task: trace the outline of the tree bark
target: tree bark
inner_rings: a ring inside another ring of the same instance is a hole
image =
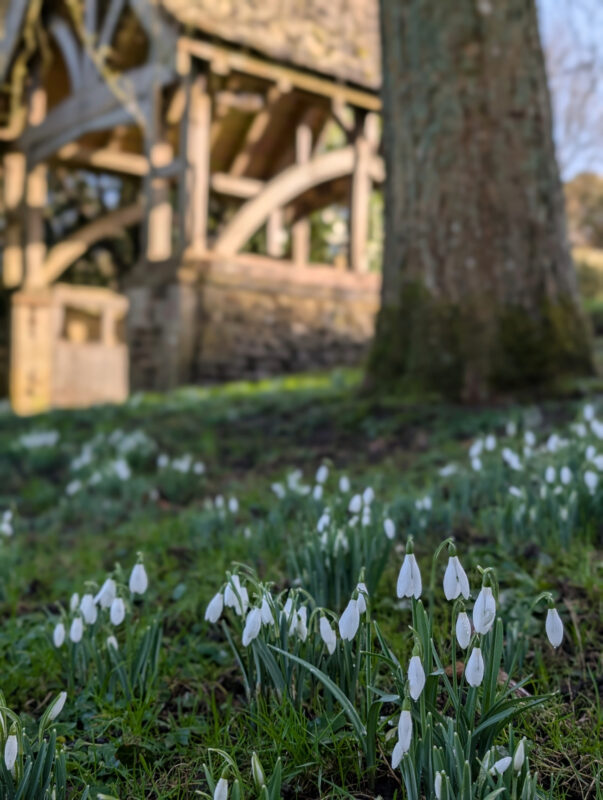
[[[368,375],[370,383],[405,382],[465,401],[481,401],[506,390],[546,383],[560,375],[592,373],[589,327],[580,307],[575,274],[566,238],[563,197],[552,137],[551,109],[534,0],[381,0],[383,73],[384,140],[387,167],[385,237],[382,301]]]

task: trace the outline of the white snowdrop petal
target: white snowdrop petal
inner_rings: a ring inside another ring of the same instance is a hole
[[[466,649],[469,645],[471,637],[471,623],[466,612],[461,612],[457,618],[455,631],[458,644],[462,649]]]
[[[4,750],[4,759],[6,768],[9,772],[13,770],[18,753],[18,744],[17,735],[12,734],[7,737]]]
[[[70,640],[74,643],[79,643],[82,639],[84,627],[82,618],[78,616],[73,619],[70,627],[70,631],[69,636]]]
[[[205,620],[213,624],[218,621],[222,613],[224,605],[224,597],[222,593],[218,591],[210,601],[205,612]]]
[[[53,643],[56,648],[60,648],[63,644],[65,640],[66,633],[64,624],[60,621],[55,627],[53,633]]]
[[[141,595],[145,593],[148,587],[148,577],[144,566],[142,563],[138,563],[133,567],[129,581],[129,589],[132,594],[139,594]]]
[[[402,754],[406,753],[410,748],[412,736],[412,719],[411,712],[405,709],[401,713],[398,725],[398,741],[402,748]]]
[[[425,686],[426,678],[423,666],[419,656],[413,656],[410,660],[408,668],[408,677],[410,694],[413,700],[418,700]]]
[[[49,721],[54,721],[59,715],[63,709],[66,701],[67,695],[67,691],[62,691],[58,696],[54,702],[52,706],[48,717]]]
[[[564,632],[563,623],[556,608],[549,608],[547,612],[545,627],[547,636],[552,646],[555,648],[559,647],[562,641]]]
[[[350,641],[355,637],[359,626],[360,618],[357,601],[351,598],[339,621],[339,630],[342,639]]]
[[[110,619],[111,623],[115,626],[119,626],[125,619],[126,611],[124,602],[122,598],[117,597],[113,601],[110,608]]]
[[[247,647],[258,635],[260,631],[262,622],[261,616],[261,612],[259,608],[254,608],[249,611],[247,616],[245,625],[242,636],[242,643],[244,647]]]
[[[467,681],[470,686],[475,687],[479,686],[482,682],[484,675],[484,662],[480,647],[475,647],[471,653],[465,669],[465,676]]]
[[[213,796],[213,800],[227,800],[228,796],[228,781],[224,778],[220,778],[217,783],[214,792]]]

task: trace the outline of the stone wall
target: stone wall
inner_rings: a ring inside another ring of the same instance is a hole
[[[164,389],[180,384],[258,377],[359,363],[365,354],[373,333],[375,316],[379,305],[380,275],[357,274],[325,266],[297,267],[290,263],[247,255],[227,260],[184,264],[178,273],[178,280],[161,287],[141,286],[127,289],[130,305],[128,336],[130,347],[131,383],[132,389]]]

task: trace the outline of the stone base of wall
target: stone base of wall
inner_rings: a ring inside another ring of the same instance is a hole
[[[356,274],[326,266],[297,267],[290,263],[245,254],[235,259],[185,262],[171,281],[162,285],[129,287],[126,291],[130,304],[128,323],[132,388],[163,390],[180,384],[260,377],[338,365],[352,365],[360,362],[373,335],[375,317],[379,304],[380,276],[372,274]]]

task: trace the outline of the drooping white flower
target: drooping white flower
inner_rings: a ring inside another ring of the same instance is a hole
[[[12,734],[7,737],[4,750],[4,760],[6,768],[10,773],[13,770],[18,753],[18,744],[17,735]]]
[[[534,447],[536,440],[536,436],[531,430],[527,430],[524,434],[524,440],[527,446],[530,448]]]
[[[322,485],[318,484],[313,487],[312,494],[313,498],[318,501],[322,499],[324,490]]]
[[[228,781],[224,778],[220,778],[217,783],[213,795],[213,800],[228,800]]]
[[[490,771],[492,775],[493,774],[497,774],[501,775],[505,772],[512,762],[512,759],[509,755],[496,761]]]
[[[422,589],[422,584],[420,572],[416,559],[413,553],[407,553],[400,570],[397,582],[397,598],[410,597],[414,596],[417,600],[421,595]]]
[[[280,483],[274,483],[270,486],[273,492],[279,499],[284,499],[286,492],[284,486]]]
[[[348,493],[350,490],[350,482],[348,476],[342,475],[339,480],[339,489],[341,493]]]
[[[318,469],[316,473],[315,479],[318,484],[323,484],[327,481],[329,473],[328,467],[323,464]]]
[[[495,435],[490,434],[485,437],[484,446],[487,451],[492,451],[496,449],[497,440]]]
[[[549,484],[555,483],[556,479],[556,472],[555,468],[550,464],[545,471],[545,479]]]
[[[514,420],[510,420],[506,423],[505,430],[507,437],[512,437],[516,436],[517,432],[517,424]]]
[[[444,593],[447,600],[454,600],[461,594],[467,600],[470,594],[470,588],[468,578],[465,571],[460,562],[458,556],[454,555],[449,558],[443,582]]]
[[[110,607],[116,595],[116,582],[111,578],[107,578],[104,582],[99,591],[94,599],[94,602],[100,604],[101,608],[105,609]]]
[[[235,574],[230,579],[224,590],[224,606],[233,608],[235,612],[238,616],[244,616],[249,606],[248,590],[241,584],[239,576]]]
[[[583,409],[583,416],[586,421],[590,421],[594,419],[595,414],[595,410],[593,404],[586,404]]]
[[[436,800],[441,800],[442,784],[442,772],[437,772],[435,776],[434,783],[434,792],[436,796]]]
[[[384,520],[384,526],[383,524],[385,535],[389,540],[393,540],[395,536],[395,526],[394,521],[389,518]]]
[[[119,626],[125,619],[126,611],[124,602],[122,598],[116,597],[113,601],[110,608],[110,619],[111,623],[115,626]]]
[[[375,497],[374,490],[370,487],[366,487],[364,491],[362,497],[363,503],[366,505],[370,505],[373,501]]]
[[[556,649],[561,643],[563,638],[564,630],[562,621],[556,608],[548,608],[545,625],[547,636],[552,646]]]
[[[75,612],[79,606],[80,600],[79,594],[74,592],[71,596],[69,605],[71,613]]]
[[[456,473],[458,469],[457,465],[453,463],[449,463],[443,467],[439,471],[439,475],[442,477],[449,477]]]
[[[80,604],[80,610],[84,618],[85,624],[92,625],[96,622],[98,613],[94,600],[94,596],[88,593],[83,595]]]
[[[307,625],[307,611],[306,607],[301,607],[296,612],[294,619],[294,623],[295,627],[294,632],[302,642],[305,642],[308,634]]]
[[[205,620],[213,624],[215,624],[219,619],[222,613],[224,606],[224,596],[221,592],[217,592],[213,597],[208,604],[205,613]]]
[[[469,450],[469,457],[472,459],[479,457],[482,452],[483,448],[483,442],[480,438],[474,441]]]
[[[357,601],[352,598],[349,602],[339,620],[339,629],[342,640],[352,641],[355,636],[359,627],[360,617]]]
[[[109,635],[106,640],[106,646],[114,649],[117,650],[119,649],[118,645],[118,641],[114,635]]]
[[[473,624],[477,633],[484,634],[491,629],[495,619],[496,613],[496,605],[491,586],[482,586],[475,603],[473,611]]]
[[[465,676],[467,681],[470,686],[475,687],[479,686],[482,682],[484,675],[484,662],[480,647],[475,647],[471,652],[470,656],[465,668]]]
[[[457,642],[462,649],[466,649],[469,645],[471,638],[471,623],[466,612],[463,611],[458,615],[455,629]]]
[[[63,644],[65,640],[66,633],[64,623],[60,622],[56,624],[53,633],[53,643],[56,648],[60,648]]]
[[[62,690],[54,701],[51,707],[48,718],[49,721],[54,721],[59,715],[64,708],[67,696],[67,692]]]
[[[397,769],[401,762],[403,755],[404,755],[403,744],[398,740],[396,744],[392,753],[391,765],[393,770]]]
[[[71,623],[69,635],[70,640],[74,643],[79,643],[82,639],[84,627],[82,618],[80,616],[76,616]]]
[[[419,656],[412,656],[409,663],[408,670],[409,691],[413,700],[418,700],[425,686],[426,678],[423,666]]]
[[[360,494],[354,494],[350,500],[348,507],[349,512],[355,514],[359,513],[361,511],[363,503],[362,502],[362,498]]]
[[[412,719],[411,712],[404,708],[401,713],[398,725],[398,741],[402,747],[402,754],[406,753],[410,748],[412,736]]]
[[[513,759],[513,768],[515,772],[520,772],[522,768],[525,761],[525,738],[522,738],[517,747]]]
[[[591,493],[594,493],[598,483],[598,478],[597,474],[590,470],[587,470],[584,475],[584,480],[587,487]]]
[[[514,486],[510,486],[509,489],[509,493],[513,496],[518,498],[522,498],[523,497],[523,493],[522,492],[518,487]]]
[[[247,615],[246,621],[242,636],[242,643],[244,647],[247,647],[258,635],[260,631],[262,622],[261,615],[261,610],[258,608],[252,608]]]
[[[475,457],[471,459],[471,466],[473,470],[478,472],[481,471],[483,466],[481,458],[477,457]]]
[[[260,608],[261,614],[262,624],[267,625],[274,623],[274,619],[271,607],[267,597],[263,596]]]
[[[143,563],[137,563],[132,570],[129,581],[129,589],[132,594],[136,594],[143,595],[146,591],[148,587],[148,577]]]
[[[326,617],[322,616],[319,623],[319,629],[321,637],[327,648],[330,655],[332,655],[336,647],[336,635],[335,631],[331,626]]]
[[[560,471],[560,480],[562,484],[567,485],[571,482],[572,478],[572,473],[568,466],[563,466]]]
[[[236,497],[230,497],[228,501],[228,509],[231,514],[237,514],[239,509],[239,503]]]
[[[359,614],[365,613],[367,608],[366,602],[366,598],[368,595],[368,591],[366,585],[362,582],[357,585],[356,589],[358,593],[357,598],[357,606]]]

